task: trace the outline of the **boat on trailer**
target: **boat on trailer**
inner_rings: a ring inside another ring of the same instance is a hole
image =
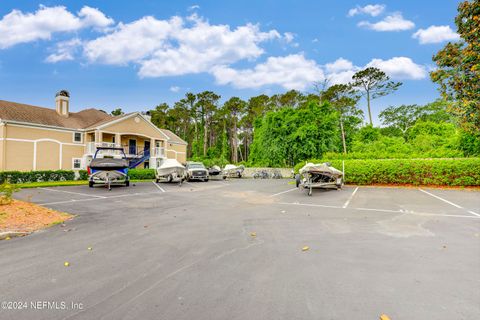
[[[328,188],[341,189],[343,185],[343,172],[333,167],[327,162],[325,163],[320,163],[316,164],[312,163],[308,163],[303,167],[299,170],[299,174],[295,175],[296,185],[297,188],[301,186],[307,190],[310,197],[312,194],[312,189],[317,188]]]
[[[228,177],[232,177],[241,178],[244,170],[246,168],[242,165],[238,166],[232,164],[228,164],[224,167],[223,171],[224,175]]]
[[[155,175],[157,184],[161,180],[165,180],[168,182],[179,181],[181,184],[186,177],[186,168],[179,162],[175,159],[165,159],[161,164],[156,170]]]
[[[128,174],[129,164],[123,148],[111,147],[98,147],[88,168],[89,180],[89,187],[94,187],[95,184],[102,184],[110,190],[112,184],[123,184],[128,187],[129,185],[129,179]]]

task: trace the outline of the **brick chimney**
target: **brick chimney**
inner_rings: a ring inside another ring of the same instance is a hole
[[[62,90],[58,92],[57,92],[55,97],[56,111],[58,114],[64,117],[68,117],[69,115],[69,99],[70,95],[68,91],[66,90]]]

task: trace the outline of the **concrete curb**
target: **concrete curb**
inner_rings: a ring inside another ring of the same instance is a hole
[[[29,232],[23,232],[11,231],[7,231],[5,232],[0,232],[0,240],[4,240],[8,238],[19,237],[25,236],[29,234]]]

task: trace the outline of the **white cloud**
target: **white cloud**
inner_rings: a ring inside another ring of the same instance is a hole
[[[195,10],[200,9],[200,6],[198,5],[193,5],[187,8],[189,9],[187,10],[191,11]]]
[[[393,78],[401,80],[406,79],[416,80],[423,79],[427,76],[427,72],[425,67],[417,64],[407,57],[394,57],[388,60],[376,59],[372,59],[365,67],[376,67],[380,69]]]
[[[193,73],[208,72],[216,65],[227,65],[245,59],[255,59],[265,52],[259,45],[262,42],[282,37],[275,29],[265,32],[261,31],[258,25],[248,24],[233,29],[228,25],[213,25],[194,14],[185,20],[180,17],[173,17],[169,20],[158,20],[152,17],[145,17],[128,24],[120,24],[114,32],[85,43],[84,54],[89,61],[117,65],[123,65],[133,62],[140,66],[139,73],[140,77],[156,77],[178,75]]]
[[[172,86],[168,89],[172,92],[176,92],[174,93],[179,92],[180,88],[181,87],[176,86]]]
[[[407,20],[403,18],[402,14],[397,12],[384,18],[384,19],[378,22],[373,23],[366,21],[362,21],[358,23],[358,26],[367,28],[372,30],[379,31],[402,31],[411,29],[415,27],[415,24],[411,21]]]
[[[82,44],[82,40],[75,38],[70,40],[57,43],[56,45],[55,52],[49,55],[45,60],[46,62],[51,63],[55,63],[61,61],[66,61],[74,59],[74,54],[79,48]]]
[[[212,72],[218,84],[225,85],[229,84],[239,88],[258,88],[264,86],[278,85],[288,89],[304,90],[310,87],[313,83],[327,79],[331,85],[336,84],[345,84],[352,81],[352,76],[358,71],[368,67],[376,67],[382,70],[394,80],[406,80],[404,79],[417,80],[427,77],[427,71],[426,67],[415,63],[408,57],[395,57],[387,60],[377,59],[373,59],[363,67],[357,66],[347,59],[340,58],[333,62],[320,66],[313,60],[306,59],[303,54],[293,54],[282,57],[270,57],[263,63],[258,64],[252,68],[237,70],[227,66],[219,66],[214,68]]]
[[[329,63],[325,65],[325,68],[328,73],[332,73],[349,70],[352,70],[354,67],[352,62],[348,60],[343,58],[340,58],[333,62],[334,63]]]
[[[162,47],[168,47],[167,40],[171,33],[177,32],[181,29],[183,21],[178,17],[173,17],[169,20],[158,20],[150,16],[147,16],[128,24],[120,23],[114,31],[106,35],[87,42],[84,47],[84,54],[90,62],[98,62],[108,64],[124,65],[130,62],[136,62],[149,56]]]
[[[361,14],[366,14],[374,17],[379,15],[384,11],[386,6],[382,4],[370,4],[363,7],[359,6],[358,6],[349,10],[348,15],[350,17]]]
[[[449,27],[448,25],[444,26],[436,26],[432,25],[426,29],[420,29],[411,36],[415,39],[418,39],[420,44],[424,44],[439,43],[446,41],[456,41],[460,39],[460,36]]]
[[[417,64],[407,57],[394,57],[387,60],[377,59],[373,59],[363,67],[355,66],[351,61],[341,58],[337,59],[335,62],[326,64],[324,67],[327,80],[328,78],[330,84],[345,84],[352,81],[352,76],[358,71],[370,67],[375,67],[380,69],[395,80],[417,80],[424,79],[427,75],[428,72],[427,67]]]
[[[112,19],[108,18],[101,12],[97,9],[85,6],[81,10],[77,16],[68,11],[65,6],[58,6],[52,7],[40,6],[38,10],[34,13],[24,13],[18,10],[13,10],[0,20],[0,49],[4,49],[13,46],[17,44],[30,42],[38,40],[46,40],[51,39],[52,34],[58,32],[70,32],[78,30],[82,28],[91,27],[101,28],[113,23]]]
[[[284,34],[284,38],[287,43],[289,43],[293,41],[295,37],[295,35],[293,33],[289,32],[285,32]]]
[[[115,23],[113,19],[105,16],[101,11],[95,8],[85,6],[79,11],[78,15],[82,20],[83,27],[89,27],[104,28],[109,26]]]
[[[254,68],[250,69],[236,70],[226,66],[220,66],[213,69],[213,75],[215,76],[217,83],[223,85],[230,84],[238,88],[257,88],[268,85],[278,85],[288,89],[304,90],[315,82],[324,80],[324,71],[317,65],[315,61],[306,59],[303,54],[293,54],[283,57],[269,57],[265,63],[257,64]]]

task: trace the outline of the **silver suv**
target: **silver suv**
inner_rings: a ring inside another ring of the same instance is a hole
[[[186,166],[187,172],[187,181],[196,180],[207,181],[209,180],[209,176],[208,171],[205,167],[203,163],[199,162],[187,162]]]

